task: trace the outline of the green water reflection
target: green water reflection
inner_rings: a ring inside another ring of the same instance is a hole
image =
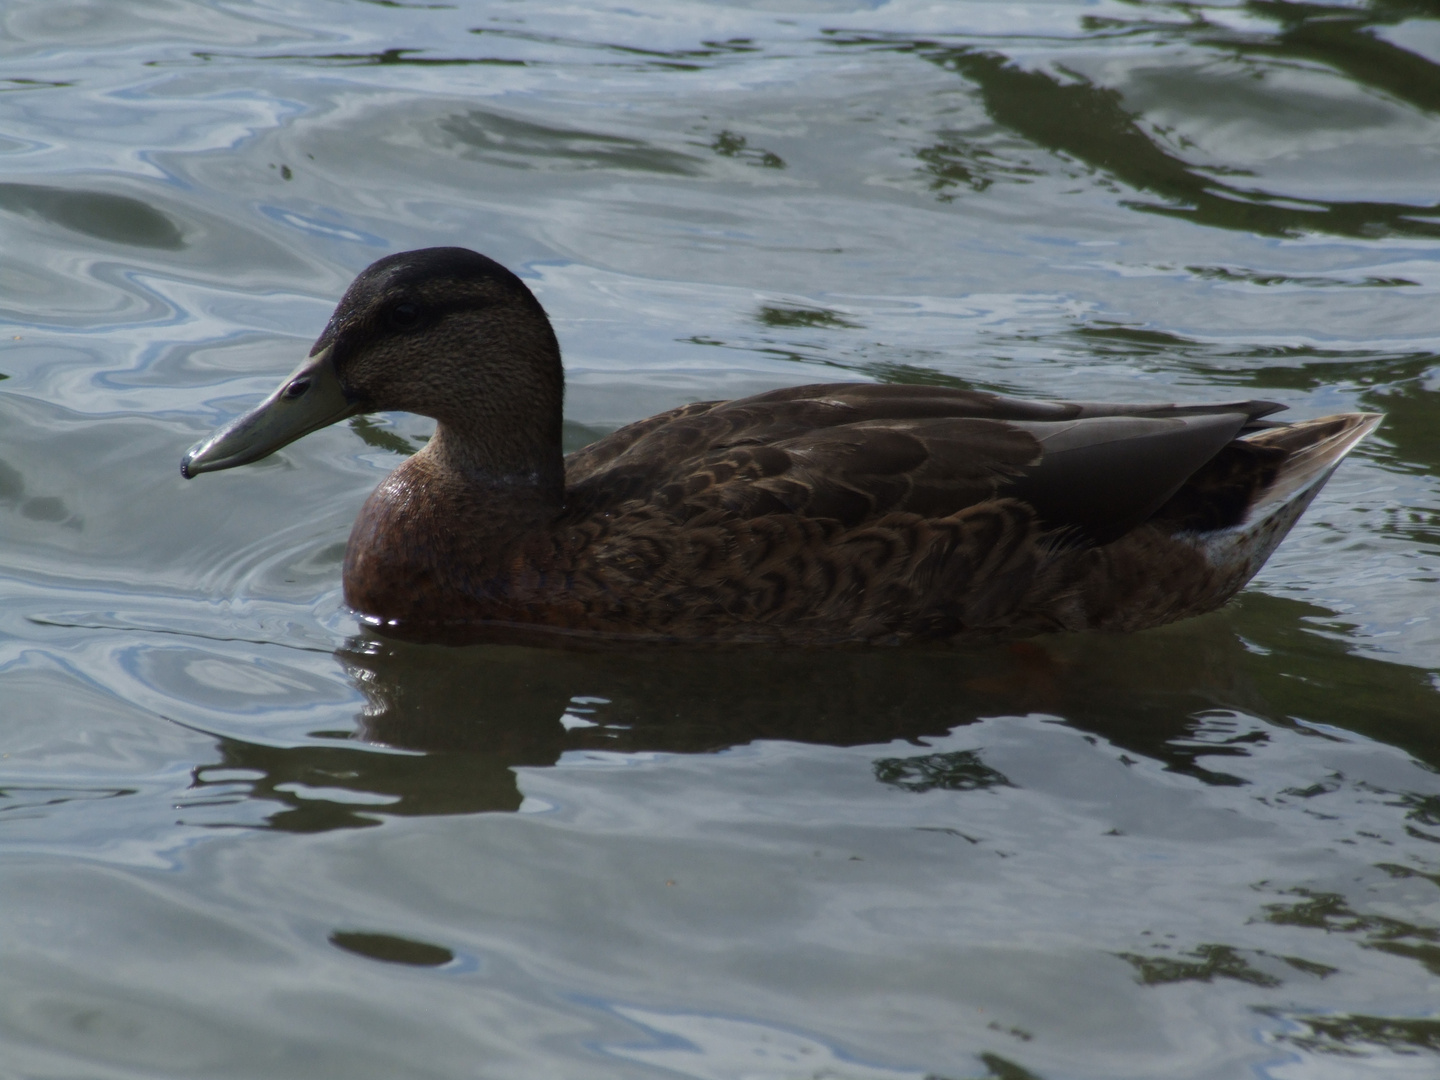
[[[1440,237],[1440,203],[1414,205],[1362,200],[1329,200],[1271,190],[1242,180],[1256,177],[1247,169],[1191,163],[1180,151],[1193,148],[1131,106],[1119,89],[1098,84],[1061,64],[1054,71],[1024,68],[1005,55],[972,46],[837,33],[833,39],[840,46],[887,49],[917,55],[972,83],[989,118],[996,126],[1106,182],[1160,197],[1162,202],[1125,199],[1130,209],[1176,217],[1196,224],[1281,237],[1316,232],[1357,238]],[[1174,15],[1174,21],[1088,17],[1083,24],[1099,36],[1119,34],[1152,36],[1158,43],[1181,43],[1219,58],[1262,59],[1273,69],[1299,64],[1322,65],[1354,86],[1392,97],[1431,113],[1440,105],[1440,67],[1424,57],[1374,36],[1373,29],[1438,14],[1435,4],[1374,2],[1364,8],[1255,0],[1240,6],[1249,15],[1276,23],[1275,32],[1233,31],[1208,20],[1203,5],[1153,5]],[[999,147],[992,134],[976,140],[954,132],[915,152],[932,190],[949,202],[962,187],[978,193],[998,182],[1027,182],[1048,173],[1017,147]],[[1247,78],[1231,73],[1185,90],[1183,68],[1172,73],[1171,93],[1194,111],[1214,106],[1215,95],[1250,94],[1244,106],[1274,122],[1285,115],[1284,93],[1247,90]],[[1330,101],[1311,116],[1299,112],[1291,122],[1301,129],[1311,120],[1336,123],[1336,105]],[[1252,85],[1265,77],[1266,69],[1254,66],[1245,73]],[[1357,119],[1356,127],[1376,121],[1369,116]]]

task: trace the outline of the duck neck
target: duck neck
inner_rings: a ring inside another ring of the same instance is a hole
[[[523,506],[542,512],[556,512],[562,507],[564,491],[564,462],[560,446],[522,440],[497,440],[493,436],[479,438],[441,421],[427,446],[416,456],[432,475],[444,478],[475,498],[497,499],[517,510]]]
[[[440,619],[513,618],[515,613],[504,602],[520,586],[515,577],[529,567],[542,572],[554,555],[549,530],[563,503],[563,463],[558,446],[546,455],[521,460],[497,459],[492,447],[475,446],[442,424],[427,446],[390,474],[369,497],[354,524],[345,556],[344,581],[346,602],[359,613],[394,624],[420,624]]]

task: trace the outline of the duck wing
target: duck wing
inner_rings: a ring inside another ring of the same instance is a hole
[[[1146,520],[1223,449],[1282,405],[1250,401],[1201,406],[1030,401],[981,392],[915,386],[841,384],[792,387],[736,401],[692,404],[632,425],[567,458],[567,507],[573,515],[612,511],[637,501],[686,521],[716,515],[744,519],[780,514],[829,519],[851,528],[895,511],[940,519],[990,499],[1014,499],[1029,507],[1040,524],[1076,542],[1107,543]]]

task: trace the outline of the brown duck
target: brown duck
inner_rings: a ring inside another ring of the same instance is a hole
[[[563,373],[559,347],[544,310],[520,279],[494,261],[462,248],[436,248],[398,254],[376,261],[352,283],[305,363],[266,401],[190,450],[181,464],[184,476],[250,463],[318,428],[363,411],[406,410],[436,419],[435,436],[370,495],[351,533],[344,563],[345,601],[370,623],[405,637],[448,641],[562,635],[683,642],[892,643],[1072,630],[1138,630],[1211,610],[1235,594],[1261,566],[1347,452],[1379,423],[1379,414],[1344,414],[1287,425],[1263,419],[1283,406],[1258,400],[1187,406],[1036,401],[934,386],[833,384],[793,387],[738,400],[691,403],[628,426],[567,457],[561,455]]]

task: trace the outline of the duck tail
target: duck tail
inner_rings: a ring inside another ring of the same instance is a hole
[[[1203,550],[1211,565],[1229,580],[1226,591],[1233,593],[1251,579],[1278,546],[1345,456],[1382,421],[1383,413],[1351,413],[1328,416],[1255,431],[1230,444],[1241,455],[1264,463],[1240,516],[1215,528],[1190,531],[1191,541]]]
[[[1262,430],[1244,437],[1243,441],[1252,446],[1282,450],[1286,454],[1274,479],[1252,505],[1249,517],[1253,519],[1264,515],[1267,509],[1275,508],[1306,492],[1312,497],[1325,482],[1344,457],[1365,437],[1373,431],[1384,417],[1378,413],[1349,413],[1334,415]]]
[[[1138,630],[1214,610],[1232,598],[1258,572],[1342,460],[1383,419],[1380,414],[1356,413],[1330,416],[1281,426],[1262,422],[1249,427],[1191,476],[1143,527],[1107,545],[1057,556],[1055,576],[1070,606],[1047,597],[1045,611],[1053,626],[1069,629]]]

